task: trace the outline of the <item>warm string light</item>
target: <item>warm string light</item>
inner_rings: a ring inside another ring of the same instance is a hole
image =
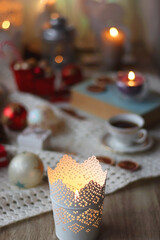
[[[2,22],[2,29],[7,30],[10,26],[10,21],[8,20],[6,20]]]
[[[111,28],[110,28],[109,32],[112,37],[114,38],[118,36],[119,34],[118,30],[116,29],[118,28],[113,27]]]
[[[61,55],[59,55],[55,57],[55,62],[58,64],[62,63],[64,59],[63,58]]]
[[[129,79],[128,84],[130,86],[135,86],[135,73],[132,71],[131,70],[128,74],[128,81]]]

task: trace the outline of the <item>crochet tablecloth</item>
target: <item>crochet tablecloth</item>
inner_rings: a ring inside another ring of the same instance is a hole
[[[9,95],[7,101],[9,102],[13,101],[18,102],[26,106],[28,110],[29,110],[38,105],[47,104],[52,108],[60,119],[64,121],[65,125],[64,131],[52,137],[51,145],[53,151],[48,151],[32,150],[35,153],[39,155],[43,162],[45,167],[45,175],[42,184],[37,187],[30,189],[20,189],[17,187],[10,184],[8,180],[7,168],[0,168],[0,225],[1,227],[17,221],[50,211],[52,209],[49,194],[48,182],[46,172],[48,166],[55,167],[57,163],[64,153],[72,153],[76,154],[73,158],[80,162],[82,162],[89,157],[93,155],[97,156],[99,155],[108,156],[114,159],[117,163],[122,160],[131,160],[135,161],[141,165],[140,170],[133,172],[121,169],[117,166],[112,166],[102,163],[101,164],[103,169],[108,169],[108,175],[106,187],[106,194],[109,194],[125,186],[130,183],[143,178],[160,176],[160,125],[149,131],[150,136],[154,138],[154,144],[152,148],[145,152],[129,155],[125,154],[125,155],[108,152],[102,143],[102,138],[107,131],[106,125],[106,121],[88,116],[85,120],[81,120],[74,118],[63,112],[57,107],[37,97],[27,94],[16,92]],[[7,151],[12,155],[24,151],[31,151],[32,149],[21,148],[16,145],[15,135],[11,136],[12,141],[12,145],[6,145]],[[160,89],[160,83],[158,77],[156,82],[154,78],[154,89]]]

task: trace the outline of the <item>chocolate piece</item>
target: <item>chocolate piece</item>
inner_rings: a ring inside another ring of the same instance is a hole
[[[139,169],[140,167],[141,166],[137,163],[129,160],[124,160],[126,161],[122,161],[118,163],[118,166],[121,168],[131,171],[135,171]]]
[[[61,110],[71,116],[81,120],[85,120],[86,118],[85,117],[78,114],[75,110],[67,108],[61,108]]]
[[[94,93],[100,93],[106,91],[106,87],[104,86],[95,85],[91,85],[87,87],[87,90]]]
[[[110,165],[114,166],[115,165],[115,161],[112,159],[108,157],[104,156],[96,156],[97,159],[101,162],[103,162]]]
[[[96,84],[101,86],[105,86],[109,84],[113,84],[113,79],[109,77],[100,77],[96,79]]]

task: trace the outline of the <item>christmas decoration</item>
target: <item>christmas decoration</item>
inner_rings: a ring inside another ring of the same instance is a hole
[[[54,131],[55,128],[58,122],[58,120],[56,116],[52,110],[52,109],[47,106],[48,105],[44,105],[42,106],[38,106],[30,111],[28,115],[28,125],[32,127],[36,127],[47,130],[48,129]]]
[[[75,84],[82,81],[83,78],[81,69],[76,65],[74,64],[69,64],[65,66],[62,70],[62,82],[61,87],[62,89]]]
[[[49,140],[51,135],[51,131],[50,130],[46,130],[38,128],[29,127],[25,129],[24,130],[21,134],[20,133],[17,139],[18,145],[21,146],[36,149],[45,149],[49,148]]]
[[[38,62],[34,59],[33,60],[32,58],[25,61],[21,61],[14,63],[11,67],[15,77],[15,80],[19,90],[24,92],[28,92],[39,95],[44,96],[53,95],[54,91],[54,82],[55,76],[53,70],[48,66],[47,62],[43,60]]]
[[[11,130],[18,131],[24,129],[26,127],[27,113],[27,109],[26,111],[25,107],[18,103],[10,103],[3,109],[2,116],[2,123],[6,126]]]
[[[0,167],[6,167],[7,166],[9,162],[8,163],[7,153],[5,147],[2,145],[0,145]]]
[[[43,177],[43,171],[44,169],[43,164],[41,160],[36,154],[28,152],[24,152],[15,156],[12,160],[9,166],[8,173],[9,177],[9,181],[20,188],[31,188],[37,186],[41,181]]]
[[[73,61],[74,57],[74,41],[75,31],[73,27],[72,26],[68,26],[67,23],[66,19],[62,17],[58,14],[53,13],[50,20],[43,28],[42,36],[43,40],[43,56],[49,61],[50,65],[57,68],[61,67],[70,62]]]

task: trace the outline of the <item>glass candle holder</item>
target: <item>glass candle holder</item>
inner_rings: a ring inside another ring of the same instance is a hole
[[[119,72],[117,76],[117,80],[116,82],[117,88],[121,96],[125,98],[131,99],[135,99],[140,100],[144,98],[147,94],[148,90],[148,86],[147,81],[145,76],[140,73],[131,71],[127,72]]]

